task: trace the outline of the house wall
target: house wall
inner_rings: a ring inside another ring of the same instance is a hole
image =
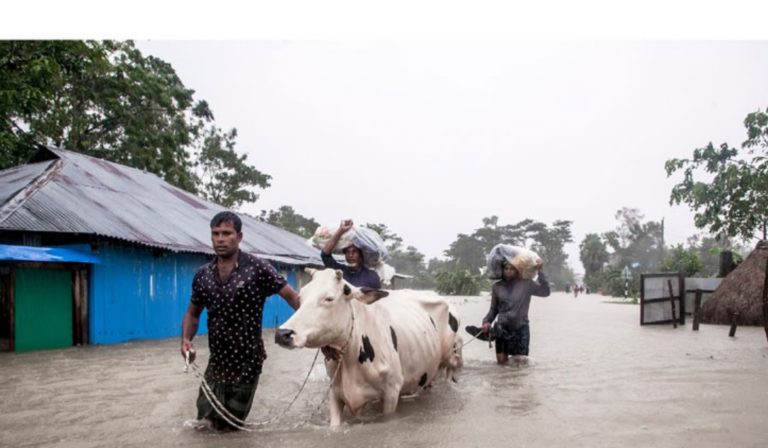
[[[92,267],[89,315],[90,344],[109,344],[138,339],[151,339],[180,336],[182,318],[188,306],[191,293],[192,279],[197,269],[208,261],[209,257],[202,254],[176,253],[137,246],[108,243],[100,245],[98,252],[101,262]],[[267,297],[263,311],[264,328],[271,328],[284,322],[292,314],[292,310],[278,295]],[[292,286],[296,286],[297,270],[278,264],[277,269],[286,277]],[[201,318],[198,334],[207,334],[207,312]]]
[[[90,329],[90,344],[107,344],[139,339],[165,338],[180,335],[180,324],[191,294],[191,280],[197,268],[206,262],[206,257],[201,254],[176,253],[157,251],[144,247],[101,244],[98,251],[101,262],[93,266],[90,281],[89,325]],[[203,320],[200,330],[204,334],[207,328]]]

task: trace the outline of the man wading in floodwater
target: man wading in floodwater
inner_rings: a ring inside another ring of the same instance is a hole
[[[268,262],[238,250],[242,238],[242,222],[236,214],[226,211],[215,215],[210,223],[212,243],[216,256],[212,262],[199,268],[193,279],[191,300],[182,322],[181,354],[184,358],[188,352],[192,363],[195,356],[192,340],[196,334],[203,309],[208,309],[208,323],[210,358],[204,377],[217,400],[237,419],[244,421],[249,414],[266,354],[261,335],[262,310],[266,297],[278,293],[294,310],[299,307],[298,294]],[[201,386],[197,401],[198,414],[193,426],[198,429],[214,428],[218,430],[232,428],[215,410],[205,395]]]
[[[529,280],[521,278],[517,269],[511,263],[503,262],[503,278],[493,284],[492,291],[492,297],[490,309],[483,321],[481,328],[468,325],[467,330],[472,336],[482,332],[478,339],[486,340],[495,338],[496,355],[498,364],[507,364],[510,354],[517,365],[528,364],[530,336],[528,313],[532,295],[546,297],[550,295],[550,287],[545,275],[541,270],[541,264],[537,265],[538,273],[538,281]],[[491,324],[498,315],[497,323],[491,329]]]

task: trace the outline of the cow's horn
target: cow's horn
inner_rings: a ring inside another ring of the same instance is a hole
[[[305,273],[309,274],[310,276],[314,276],[315,272],[316,274],[316,269],[308,267],[305,267],[304,269]]]
[[[343,276],[343,272],[340,270],[335,270],[336,277],[338,280],[342,280]]]

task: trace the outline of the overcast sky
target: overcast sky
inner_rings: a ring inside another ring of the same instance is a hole
[[[669,206],[669,192],[680,176],[668,179],[663,168],[666,159],[685,157],[708,142],[740,145],[746,134],[742,123],[746,114],[768,105],[768,42],[669,41],[374,41],[352,40],[324,41],[137,41],[137,47],[172,64],[184,83],[210,104],[219,127],[238,129],[237,147],[258,168],[274,178],[256,204],[242,208],[252,214],[286,205],[322,224],[334,225],[347,216],[359,223],[383,223],[429,257],[440,257],[459,233],[469,233],[482,225],[482,217],[497,215],[503,225],[529,218],[550,224],[559,218],[573,221],[574,242],[567,246],[571,265],[581,273],[577,245],[587,233],[616,229],[615,212],[623,207],[637,207],[648,220],[665,220],[666,242],[677,243],[696,233],[688,206]]]
[[[663,170],[666,159],[689,157],[694,149],[709,143],[739,145],[746,138],[742,122],[747,113],[768,107],[768,43],[764,18],[768,12],[764,0],[732,0],[728,3],[681,0],[608,1],[390,0],[384,3],[347,0],[240,1],[236,0],[168,2],[134,0],[129,8],[117,4],[94,8],[91,0],[40,0],[7,4],[11,18],[0,30],[2,38],[133,38],[141,50],[170,62],[187,87],[209,102],[220,128],[238,130],[237,149],[248,154],[250,163],[274,178],[257,203],[243,208],[253,214],[287,205],[323,224],[335,225],[343,218],[385,224],[428,257],[440,257],[459,233],[470,233],[482,225],[482,218],[496,214],[505,225],[529,218],[550,224],[557,219],[573,220],[574,242],[566,247],[571,266],[579,273],[578,244],[588,232],[601,233],[618,227],[614,215],[621,207],[637,207],[648,220],[665,220],[666,243],[679,243],[697,232],[688,206],[669,206],[669,192],[681,175],[669,180]]]

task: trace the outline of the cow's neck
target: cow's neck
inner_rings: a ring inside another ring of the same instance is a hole
[[[342,356],[345,357],[347,353],[353,350],[354,346],[353,341],[355,336],[357,316],[361,310],[355,310],[355,305],[354,301],[349,301],[347,305],[349,308],[350,316],[350,320],[347,327],[342,335],[342,339],[338,345],[339,350],[342,352]]]
[[[339,360],[333,362],[336,364],[331,364],[334,373],[330,376],[332,384],[341,384],[343,375],[342,372],[344,368],[354,364],[357,351],[357,346],[354,342],[357,336],[356,326],[358,316],[363,310],[360,306],[356,311],[354,301],[348,302],[350,314],[350,319],[348,327],[344,330],[343,337],[339,344],[334,344],[341,353]]]

